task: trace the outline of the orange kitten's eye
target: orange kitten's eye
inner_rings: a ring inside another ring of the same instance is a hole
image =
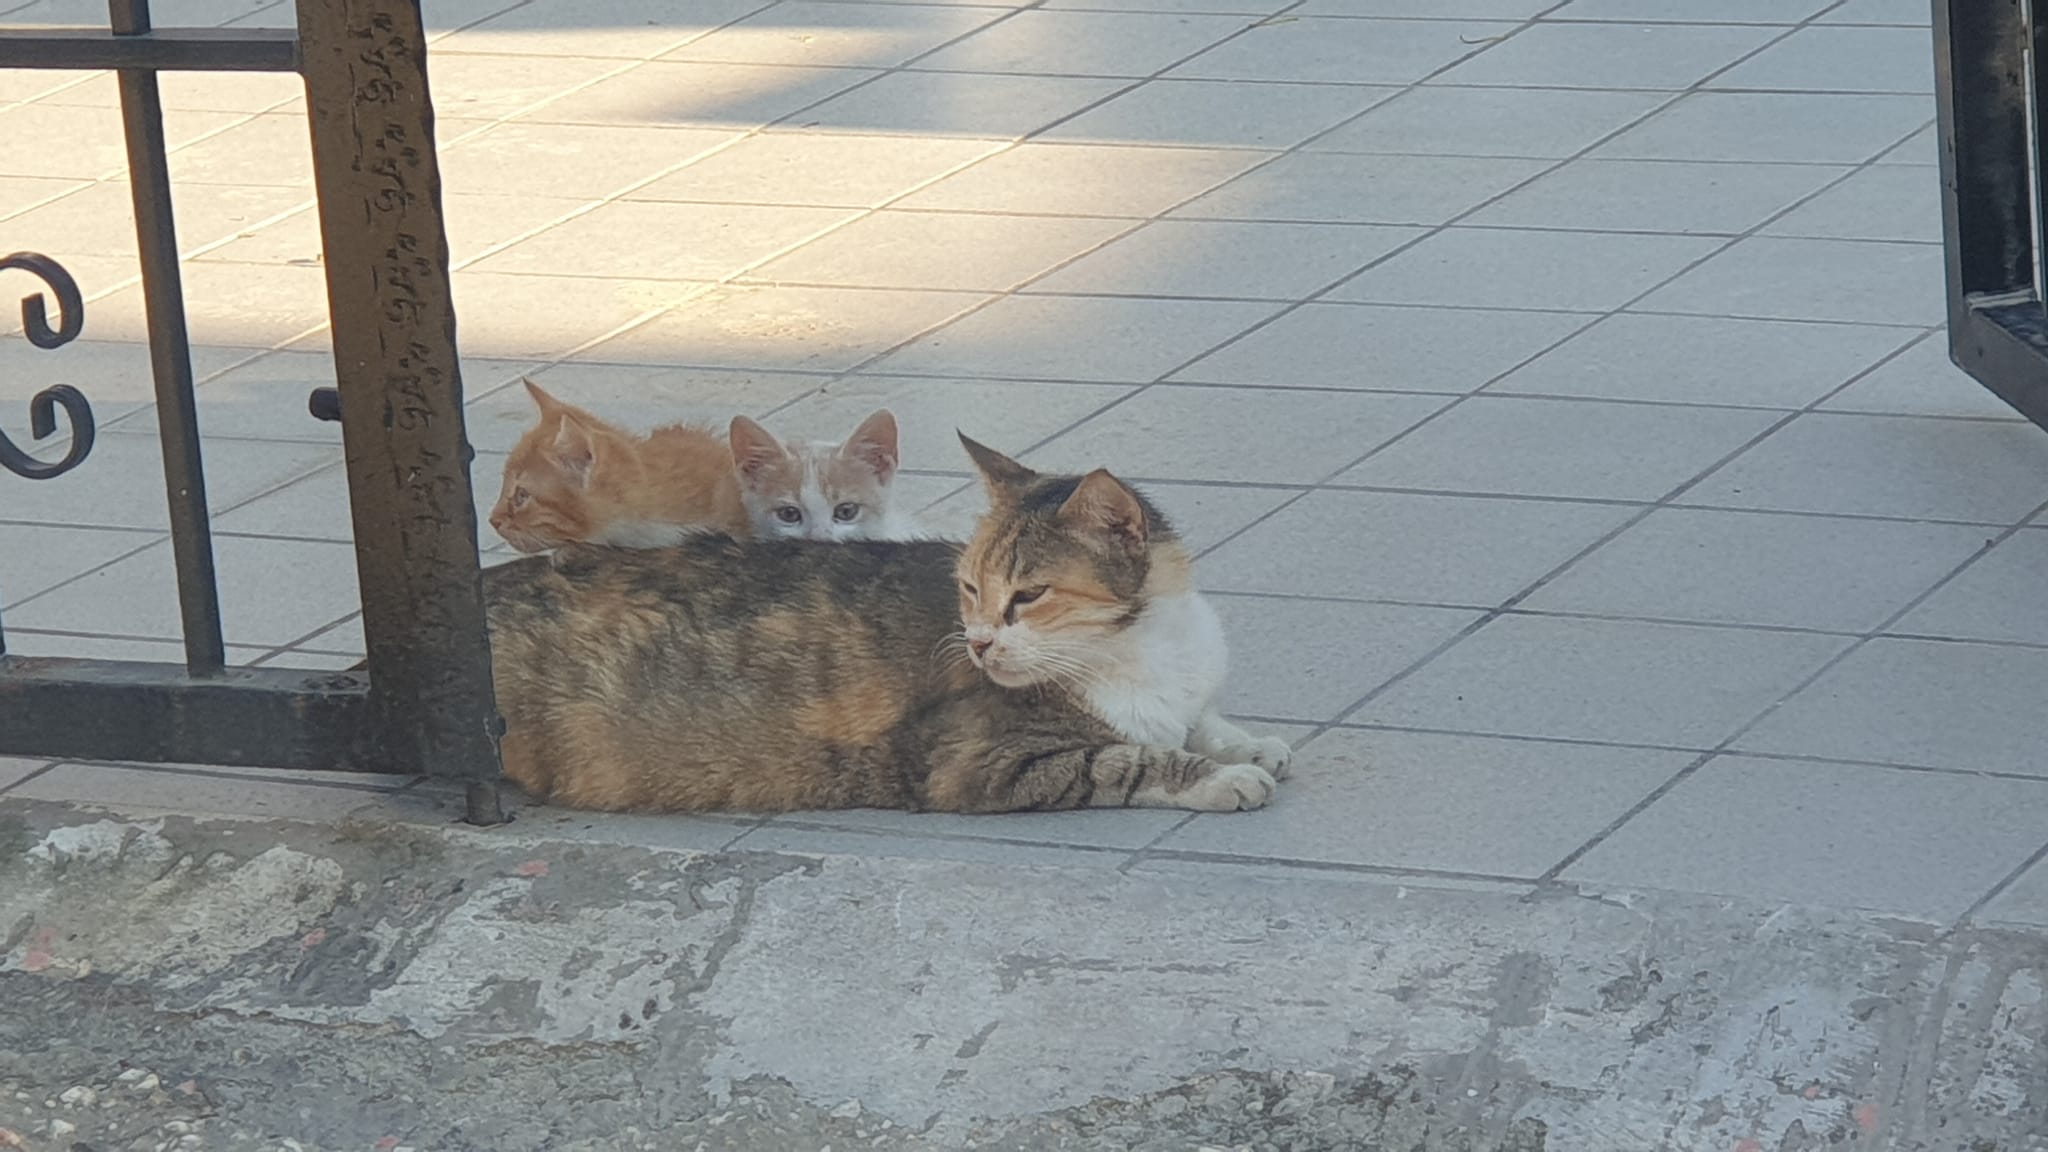
[[[794,505],[785,504],[778,506],[775,510],[775,514],[778,520],[786,524],[800,524],[804,518],[802,510]]]
[[[523,486],[514,489],[512,500],[512,505],[515,509],[524,507],[530,500],[530,494]]]
[[[840,523],[849,523],[853,521],[860,515],[862,505],[852,502],[840,503],[834,508],[833,515],[834,521]]]

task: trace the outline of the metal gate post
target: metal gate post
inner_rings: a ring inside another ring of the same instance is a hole
[[[416,771],[468,780],[471,822],[503,822],[496,786],[502,721],[496,712],[468,471],[473,452],[466,438],[420,0],[298,0],[301,69],[307,90],[337,377],[369,663],[371,720],[386,732],[386,752]]]

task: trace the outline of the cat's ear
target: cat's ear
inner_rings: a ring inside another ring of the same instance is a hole
[[[521,382],[538,409],[544,417],[560,411],[563,406],[559,400],[543,389],[530,378],[522,377]]]
[[[895,419],[889,410],[881,409],[870,415],[859,425],[838,450],[842,457],[860,462],[872,470],[881,484],[888,484],[898,467],[898,431]]]
[[[587,483],[594,462],[596,442],[582,422],[571,415],[565,415],[550,444],[548,455],[578,486]]]
[[[1143,548],[1148,538],[1149,527],[1144,507],[1135,492],[1105,470],[1097,469],[1085,476],[1061,508],[1059,514],[1062,520],[1082,531],[1105,535],[1122,547],[1134,550]]]
[[[744,479],[753,480],[763,469],[784,459],[785,450],[772,434],[757,422],[743,415],[733,417],[729,429],[729,443],[736,471]]]
[[[1009,493],[1037,478],[1037,473],[1014,460],[976,441],[956,430],[958,437],[983,479],[991,500],[1000,500]]]

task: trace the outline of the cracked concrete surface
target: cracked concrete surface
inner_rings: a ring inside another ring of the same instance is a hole
[[[1512,893],[1218,874],[1164,877],[939,861],[674,852],[395,824],[304,825],[169,817],[141,820],[10,801],[0,817],[0,1124],[29,1149],[109,1149],[1108,1148],[1398,1149],[1404,1152],[1665,1149],[1778,1152],[1828,1148],[2035,1152],[2048,1147],[2048,936],[1983,930],[1957,932],[1854,913],[1659,894]]]

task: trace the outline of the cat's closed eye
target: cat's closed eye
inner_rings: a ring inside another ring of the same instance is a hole
[[[862,508],[860,504],[853,502],[845,502],[837,505],[833,511],[833,518],[836,523],[850,523],[857,519],[861,513]]]
[[[798,506],[790,504],[784,504],[776,507],[774,514],[780,522],[791,525],[802,523],[804,518],[802,510]]]
[[[1004,615],[1006,623],[1015,623],[1018,613],[1021,608],[1039,600],[1050,590],[1048,586],[1037,586],[1032,588],[1018,590],[1012,594]]]
[[[960,581],[960,587],[962,592],[971,599],[978,601],[978,588],[970,582],[964,581]]]

